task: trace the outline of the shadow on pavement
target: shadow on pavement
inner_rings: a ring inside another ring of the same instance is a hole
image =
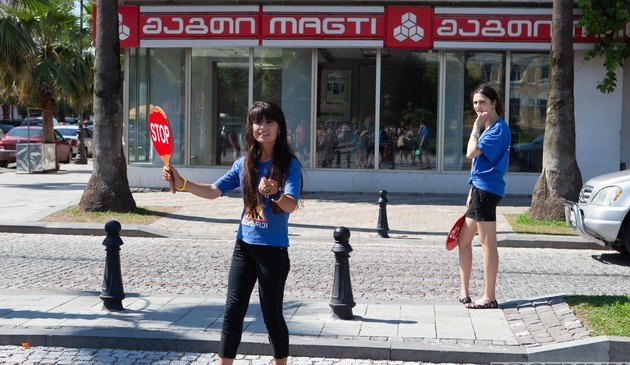
[[[607,264],[622,266],[626,266],[626,267],[630,266],[630,255],[626,255],[619,253],[604,253],[602,254],[592,255],[591,257],[596,260],[602,263]]]

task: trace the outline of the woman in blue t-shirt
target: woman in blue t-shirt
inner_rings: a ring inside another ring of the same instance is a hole
[[[245,134],[246,155],[235,161],[230,170],[213,184],[194,183],[181,176],[173,166],[165,166],[162,177],[166,180],[172,179],[178,191],[187,191],[204,198],[215,199],[236,188],[241,187],[244,203],[229,274],[227,295],[219,353],[219,364],[232,364],[241,339],[244,319],[254,285],[258,281],[261,308],[272,346],[276,365],[286,364],[288,356],[289,334],[282,310],[284,289],[290,266],[288,251],[288,217],[297,207],[302,187],[302,167],[288,141],[286,120],[280,106],[270,102],[256,101],[249,111]]]
[[[496,91],[487,84],[482,84],[472,92],[472,100],[474,109],[477,115],[468,141],[466,157],[473,160],[470,177],[468,182],[471,186],[466,203],[467,210],[465,223],[462,227],[458,241],[459,245],[460,279],[460,301],[468,308],[474,309],[497,308],[498,304],[495,294],[496,281],[499,263],[496,232],[496,208],[505,193],[505,187],[504,176],[508,167],[509,149],[511,137],[509,127],[502,117],[503,107]],[[469,295],[469,285],[472,268],[472,240],[477,232],[479,232],[482,249],[484,268],[484,280],[485,284],[483,296],[473,302]]]

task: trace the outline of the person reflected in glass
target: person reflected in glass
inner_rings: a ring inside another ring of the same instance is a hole
[[[241,340],[244,319],[255,283],[258,282],[260,305],[273,350],[274,364],[279,365],[286,364],[289,352],[289,333],[283,314],[283,300],[285,284],[290,268],[288,252],[288,217],[297,207],[302,189],[302,167],[288,141],[286,120],[283,112],[279,106],[271,102],[257,101],[249,111],[245,134],[246,155],[235,161],[228,172],[211,185],[189,181],[170,165],[163,168],[163,179],[172,180],[178,191],[187,191],[202,198],[215,199],[236,188],[241,187],[244,204],[229,272],[227,296],[219,350],[219,364],[232,364]]]
[[[496,209],[505,192],[504,176],[509,165],[509,149],[511,137],[509,127],[502,117],[503,107],[496,91],[490,85],[482,84],[472,92],[473,107],[477,116],[468,141],[466,157],[472,160],[472,167],[468,182],[471,186],[466,202],[466,218],[458,239],[460,271],[460,302],[470,309],[498,308],[495,291],[499,262],[496,229]],[[469,285],[472,268],[472,241],[478,231],[482,248],[484,275],[484,292],[482,297],[474,301],[470,299]]]
[[[418,135],[421,153],[421,157],[420,168],[423,169],[431,169],[430,154],[431,152],[429,144],[430,140],[429,139],[429,131],[428,127],[423,119],[420,119],[420,125]]]

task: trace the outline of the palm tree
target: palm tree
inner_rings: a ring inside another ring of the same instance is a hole
[[[53,2],[41,0],[25,0],[6,5],[0,5],[0,64],[5,72],[3,79],[5,83],[12,79],[12,85],[18,93],[18,99],[22,105],[39,104],[43,111],[44,123],[44,142],[54,142],[53,120],[56,98],[62,95],[78,102],[92,93],[92,58],[87,51],[87,45],[89,41],[88,33],[79,29],[77,16],[72,13],[72,0],[61,0]]]
[[[121,98],[122,82],[120,63],[120,50],[118,30],[117,0],[99,0],[97,4],[97,14],[95,27],[96,33],[96,51],[94,81],[94,114],[96,122],[94,126],[94,167],[93,172],[79,203],[79,208],[83,211],[108,211],[128,212],[136,209],[136,204],[130,191],[126,171],[126,160],[123,151],[122,139],[123,135],[123,114]]]
[[[532,203],[529,215],[536,219],[564,219],[564,200],[576,201],[582,184],[581,174],[576,158],[574,102],[574,55],[572,39],[573,25],[573,0],[553,0],[552,31],[550,80],[548,109],[545,125],[545,136],[543,150],[543,168],[532,194]]]

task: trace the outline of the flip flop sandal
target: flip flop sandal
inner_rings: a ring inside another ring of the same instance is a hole
[[[497,309],[498,307],[498,301],[494,300],[487,303],[481,304],[480,304],[473,302],[466,304],[466,308],[471,309]]]
[[[470,297],[471,296],[465,296],[467,297],[460,298],[459,301],[460,303],[465,305],[466,304],[471,303],[472,301]]]

